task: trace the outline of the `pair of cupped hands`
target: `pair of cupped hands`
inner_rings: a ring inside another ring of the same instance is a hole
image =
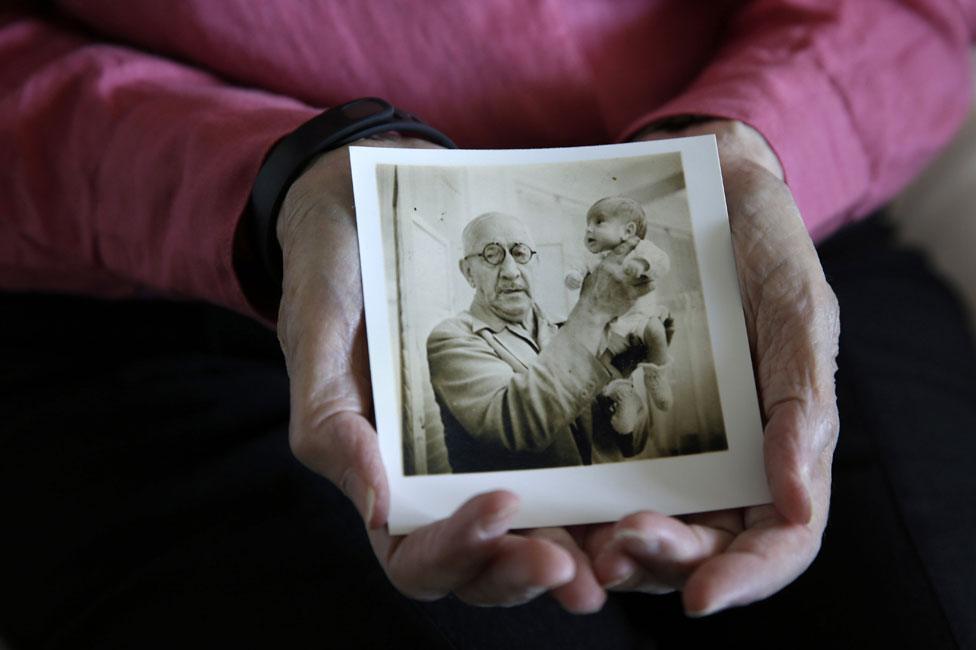
[[[334,150],[318,159],[291,187],[281,210],[277,230],[284,256],[284,277],[278,329],[291,383],[290,443],[295,454],[305,464],[338,486],[352,501],[363,518],[375,554],[394,585],[408,597],[429,601],[452,593],[470,604],[509,606],[549,593],[570,613],[599,611],[611,589],[658,594],[681,590],[686,613],[699,616],[766,598],[796,579],[816,556],[827,520],[833,451],[839,429],[833,378],[839,331],[838,307],[775,155],[757,132],[738,122],[712,121],[669,135],[717,134],[737,269],[764,424],[764,459],[773,504],[675,517],[647,511],[634,513],[615,523],[515,531],[509,529],[520,502],[514,493],[497,491],[475,496],[447,518],[403,536],[391,536],[385,528],[391,499],[370,414],[372,409],[354,203],[347,149]],[[373,146],[434,146],[419,141],[392,137],[358,143]]]

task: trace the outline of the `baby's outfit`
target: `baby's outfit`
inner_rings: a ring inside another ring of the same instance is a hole
[[[614,335],[626,338],[632,334],[645,341],[645,329],[650,319],[657,318],[663,323],[668,315],[665,309],[657,303],[656,290],[638,298],[628,311],[611,321],[604,336],[603,346],[605,349],[609,336]],[[672,403],[672,394],[668,373],[670,357],[667,362],[660,365],[649,362],[639,363],[634,373],[642,375],[644,379],[641,383],[646,390],[646,400],[653,403],[660,411],[668,410]],[[630,265],[635,265],[640,275],[660,277],[669,271],[670,261],[666,253],[660,248],[648,240],[641,239],[636,246],[623,260],[625,269]],[[579,288],[586,274],[594,271],[609,253],[608,251],[587,256],[585,263],[585,270],[575,270],[566,275],[566,285],[571,288]]]

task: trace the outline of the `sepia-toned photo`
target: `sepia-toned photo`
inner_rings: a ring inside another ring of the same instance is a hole
[[[383,228],[391,255],[385,261],[398,317],[402,370],[404,470],[406,474],[497,471],[608,463],[724,449],[726,445],[680,155],[673,153],[643,157],[559,164],[451,167],[382,165],[377,170]],[[647,290],[608,322],[587,324],[598,331],[597,350],[588,350],[561,328],[574,318],[594,320],[579,303],[582,292],[594,289],[591,275],[620,247],[627,249],[617,267],[629,281]]]
[[[365,285],[368,265],[381,268],[384,310],[371,309],[367,294],[367,316],[377,409],[397,420],[398,474],[405,478],[496,474],[505,486],[508,475],[556,476],[539,470],[603,467],[653,460],[702,456],[729,449],[698,251],[682,152],[669,152],[546,162],[513,160],[491,164],[382,163],[371,166],[379,242],[361,238]],[[376,386],[380,355],[388,358],[396,408],[386,408]],[[388,354],[374,349],[378,329],[383,326]]]

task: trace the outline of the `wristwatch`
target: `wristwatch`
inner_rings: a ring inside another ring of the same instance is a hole
[[[256,177],[251,192],[251,221],[252,243],[263,266],[279,291],[282,279],[282,252],[276,234],[277,216],[289,188],[312,160],[320,154],[343,146],[360,139],[390,131],[414,134],[446,148],[457,148],[448,137],[407,112],[395,107],[383,99],[369,97],[358,99],[330,108],[302,125],[278,141],[269,152]]]

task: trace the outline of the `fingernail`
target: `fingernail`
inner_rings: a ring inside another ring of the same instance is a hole
[[[721,606],[717,606],[713,605],[697,611],[685,609],[685,615],[690,618],[702,618],[710,615],[724,608]]]
[[[707,604],[699,610],[693,610],[685,607],[685,615],[690,618],[701,618],[715,614],[727,609],[734,603],[728,594],[713,597],[711,602]]]
[[[375,505],[375,491],[371,486],[366,489],[366,503],[364,521],[368,529],[372,528],[371,524],[373,517]]]
[[[518,503],[516,502],[498,511],[494,512],[482,517],[478,524],[480,536],[483,540],[492,539],[498,537],[506,532],[510,526],[510,519],[518,509]]]
[[[650,537],[637,531],[628,529],[619,530],[615,535],[614,540],[623,545],[629,552],[637,554],[655,555],[661,551],[661,540],[656,537]]]
[[[520,596],[520,605],[534,600],[548,591],[548,588],[544,586],[531,586],[526,588]]]
[[[802,471],[801,480],[804,490],[805,499],[809,514],[812,516],[813,510],[813,485],[814,487],[813,479],[808,468]]]
[[[801,503],[798,508],[798,511],[791,514],[788,518],[793,519],[795,523],[804,524],[808,524],[813,514],[813,502],[810,477],[806,468],[802,468],[797,473],[796,477],[800,487],[801,493]]]
[[[637,567],[632,559],[625,555],[621,555],[619,551],[609,547],[594,561],[594,566],[600,565],[601,569],[600,573],[608,577],[600,580],[600,586],[606,590],[615,588],[631,579],[637,573]]]
[[[609,580],[601,582],[601,587],[607,590],[611,590],[626,582],[632,578],[635,572],[625,572],[620,575],[609,579]]]
[[[375,492],[371,486],[365,482],[359,474],[353,471],[349,471],[344,477],[339,487],[347,497],[351,500],[363,519],[368,528],[372,518],[375,503]]]

